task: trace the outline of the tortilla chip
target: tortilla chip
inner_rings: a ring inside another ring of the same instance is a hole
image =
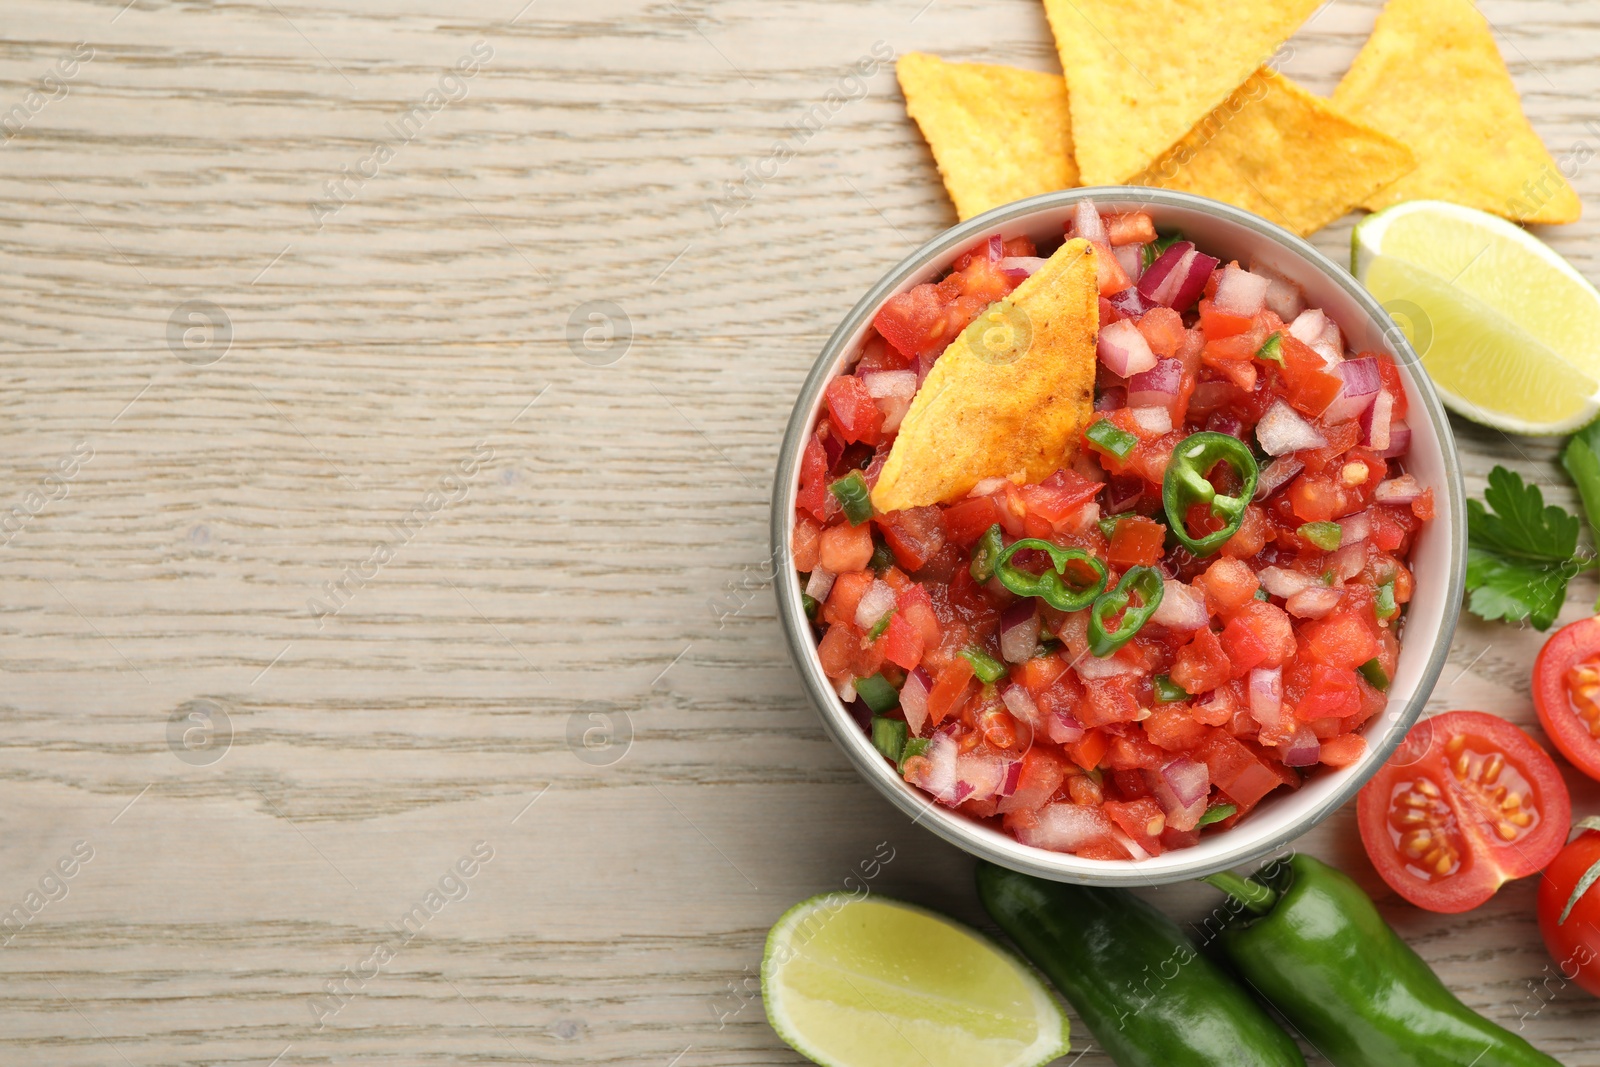
[[[1469,0],[1391,0],[1377,21],[1375,29],[1332,97],[1335,106],[1409,144],[1418,158],[1417,170],[1365,200],[1373,211],[1410,199],[1441,199],[1495,213],[1518,222],[1565,223],[1578,220],[1582,204],[1523,113],[1517,91],[1484,18]]]
[[[885,512],[961,498],[986,477],[1005,476],[1028,483],[1041,481],[1068,462],[1092,413],[1099,311],[1096,267],[1092,247],[1080,239],[1068,242],[1009,296],[984,312],[943,352],[912,401],[871,496],[874,506]]]
[[[1417,165],[1412,153],[1403,143],[1338,113],[1329,104],[1273,70],[1263,67],[1146,172],[1133,180],[1140,184],[1191,192],[1242,207],[1299,234],[1308,235],[1360,205],[1364,199],[1410,172]]]
[[[1064,78],[1056,75],[996,65],[947,62],[933,55],[909,53],[898,58],[897,73],[908,112],[922,130],[961,221],[1014,200],[1076,186],[1077,182]]]
[[[1121,184],[1150,165],[1212,111],[1272,56],[1319,4],[1320,0],[1239,0],[1231,5],[1204,0],[1044,0],[1044,8],[1055,38],[1068,89],[1077,160],[1084,185]]]

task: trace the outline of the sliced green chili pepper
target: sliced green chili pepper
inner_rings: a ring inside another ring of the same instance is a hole
[[[894,609],[890,609],[884,613],[874,625],[869,630],[866,635],[868,641],[876,641],[887,629],[894,613]]]
[[[873,718],[871,725],[873,743],[880,753],[896,765],[900,762],[906,744],[908,729],[905,721],[878,716]]]
[[[1163,674],[1154,676],[1153,683],[1155,699],[1159,703],[1172,703],[1187,700],[1191,694],[1181,686],[1171,680],[1170,676]]]
[[[1297,532],[1302,538],[1323,551],[1333,551],[1339,547],[1342,541],[1342,528],[1335,522],[1320,521],[1307,523],[1300,526]]]
[[[1376,657],[1374,657],[1361,665],[1357,668],[1359,672],[1368,683],[1381,692],[1387,691],[1390,684],[1390,678]]]
[[[873,553],[869,563],[870,568],[877,574],[882,575],[889,567],[894,565],[896,561],[892,551],[885,543],[879,542],[875,544]]]
[[[870,519],[872,514],[870,494],[861,471],[853,471],[830,484],[829,489],[841,505],[848,520],[852,526],[858,526]]]
[[[924,755],[931,742],[929,738],[909,737],[905,742],[896,768],[903,774],[905,763],[913,757]]]
[[[1147,269],[1170,247],[1183,239],[1182,233],[1175,231],[1169,234],[1158,236],[1156,240],[1148,243],[1142,247],[1142,268]]]
[[[969,570],[974,582],[987,582],[994,574],[996,563],[1004,549],[1001,526],[995,523],[981,536],[974,549]]]
[[[1098,527],[1102,533],[1108,540],[1114,535],[1117,524],[1121,521],[1119,517],[1113,516],[1114,517],[1102,518],[1097,523]]]
[[[808,619],[815,621],[820,602],[807,594],[802,593],[802,604]]]
[[[899,693],[880,673],[869,676],[856,679],[855,685],[857,694],[872,712],[880,714],[893,708],[899,703]]]
[[[972,646],[958,653],[971,664],[977,677],[985,683],[994,683],[1007,675],[1008,669],[1004,663],[995,659],[978,646]]]
[[[1282,363],[1283,359],[1281,352],[1282,338],[1280,333],[1274,333],[1259,347],[1255,354],[1254,358]]]
[[[1375,604],[1377,616],[1380,620],[1386,620],[1395,616],[1399,610],[1395,597],[1394,581],[1391,580],[1382,584],[1378,587],[1375,599]]]
[[[1212,431],[1200,431],[1184,439],[1173,451],[1163,480],[1163,501],[1171,532],[1195,556],[1211,555],[1237,532],[1244,519],[1246,507],[1254,496],[1259,472],[1258,465],[1248,446],[1235,437]],[[1187,514],[1192,504],[1207,505],[1212,515],[1225,520],[1226,525],[1221,529],[1197,539],[1188,535]],[[1219,463],[1226,463],[1243,482],[1236,496],[1219,494],[1206,476]]]
[[[1101,595],[1091,607],[1088,628],[1089,651],[1096,657],[1105,658],[1125,645],[1146,623],[1160,604],[1164,591],[1162,575],[1156,567],[1136,566],[1128,569],[1115,588]],[[1123,617],[1114,630],[1106,630],[1106,619],[1120,611]],[[1139,600],[1137,605],[1130,603],[1136,594]]]
[[[1270,595],[1264,588],[1258,587],[1253,594],[1254,599],[1265,602],[1270,600]]]
[[[1204,827],[1224,820],[1235,814],[1238,810],[1237,806],[1231,803],[1222,803],[1210,807],[1206,810],[1197,823],[1197,827]]]
[[[1100,419],[1086,430],[1084,436],[1096,449],[1118,459],[1125,459],[1139,443],[1139,437],[1122,429],[1106,419]]]
[[[999,554],[994,563],[993,572],[1007,589],[1020,596],[1037,597],[1058,610],[1072,612],[1090,606],[1105,588],[1109,576],[1104,564],[1093,556],[1079,549],[1061,547],[1040,539],[1026,538],[1015,542]],[[1050,556],[1054,568],[1036,576],[1013,568],[1009,563],[1017,551],[1031,549],[1045,552]],[[1071,584],[1066,580],[1067,568],[1075,562],[1086,567],[1095,575],[1090,585]]]

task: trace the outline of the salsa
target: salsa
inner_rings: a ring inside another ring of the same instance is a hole
[[[1084,202],[1063,234],[1095,245],[1100,299],[1094,413],[1059,470],[1033,485],[989,477],[957,501],[880,513],[870,494],[920,385],[947,346],[985,309],[1011,292],[1045,261],[1030,239],[992,237],[960,255],[944,278],[890,298],[877,314],[852,368],[828,383],[825,409],[803,451],[792,546],[824,673],[901,776],[936,801],[1037,847],[1105,860],[1151,857],[1229,828],[1275,791],[1296,789],[1319,766],[1346,767],[1366,751],[1360,728],[1383,708],[1399,652],[1397,632],[1414,584],[1407,562],[1415,535],[1433,515],[1433,494],[1401,467],[1410,439],[1401,373],[1386,352],[1348,352],[1340,327],[1277,273],[1218,261],[1175,234],[1159,234],[1147,213],[1103,215]]]

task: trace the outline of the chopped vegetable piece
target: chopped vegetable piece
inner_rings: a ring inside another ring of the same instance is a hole
[[[1280,333],[1275,332],[1262,343],[1255,353],[1254,358],[1281,363],[1283,359],[1281,351],[1282,345],[1282,337]]]
[[[1174,449],[1163,479],[1163,502],[1171,530],[1183,546],[1196,556],[1206,556],[1215,552],[1238,531],[1244,520],[1246,507],[1253,498],[1260,470],[1248,446],[1237,438],[1213,431],[1201,431],[1184,439]],[[1206,506],[1211,516],[1224,522],[1223,527],[1197,538],[1190,535],[1188,524],[1190,508],[1195,505]],[[1221,494],[1209,479],[1211,471],[1220,464],[1228,466],[1241,484],[1235,494]]]
[[[1491,469],[1483,501],[1467,501],[1468,551],[1466,578],[1470,611],[1488,620],[1529,621],[1536,629],[1545,630],[1553,623],[1564,600],[1568,580],[1595,560],[1591,557],[1575,557],[1580,520],[1556,505],[1545,506],[1539,486],[1525,484],[1519,475],[1500,466]]]
[[[1158,236],[1156,240],[1144,245],[1142,249],[1142,267],[1147,270],[1164,252],[1174,244],[1184,239],[1181,232],[1174,231],[1170,233]]]
[[[1089,651],[1096,657],[1105,658],[1120,649],[1140,631],[1159,605],[1164,594],[1164,585],[1161,572],[1153,566],[1135,566],[1126,571],[1115,588],[1101,595],[1091,607],[1088,630]],[[1106,629],[1107,620],[1120,613],[1122,618],[1113,629]]]
[[[1138,437],[1105,419],[1101,419],[1092,424],[1085,432],[1084,436],[1096,449],[1118,459],[1126,459],[1139,443]]]
[[[972,665],[975,676],[985,683],[994,683],[1005,677],[1008,672],[1006,665],[988,654],[982,648],[970,647],[959,653]]]
[[[868,521],[872,515],[872,508],[869,491],[862,473],[857,469],[830,484],[829,490],[839,502],[852,526],[858,526]]]
[[[817,599],[806,594],[802,593],[801,597],[803,607],[809,620],[816,621],[818,610],[821,604]]]
[[[1158,703],[1171,703],[1183,701],[1189,699],[1191,694],[1181,686],[1171,680],[1169,675],[1161,674],[1154,677],[1153,682],[1155,698]]]
[[[1014,543],[1003,551],[996,560],[994,572],[1006,588],[1020,596],[1037,597],[1058,610],[1068,612],[1080,610],[1091,605],[1104,589],[1108,580],[1106,565],[1083,550],[1061,547],[1040,539],[1026,538]],[[1021,550],[1034,550],[1045,552],[1051,559],[1054,568],[1036,576],[1015,568],[1010,561]],[[1067,579],[1069,566],[1077,572],[1076,581],[1070,583]],[[1083,580],[1084,572],[1093,577],[1086,584]]]
[[[1222,803],[1210,806],[1200,818],[1197,826],[1202,827],[1223,821],[1237,813],[1238,809],[1237,805],[1230,803]]]
[[[875,542],[875,546],[869,565],[874,572],[881,575],[890,567],[895,565],[896,561],[893,551],[884,542]]]
[[[875,641],[884,634],[889,627],[891,620],[895,613],[893,608],[882,615],[867,632],[866,636],[869,641]]]
[[[1395,597],[1395,582],[1391,580],[1380,585],[1375,593],[1375,609],[1379,620],[1385,620],[1393,618],[1398,612],[1398,607]]]
[[[874,674],[869,676],[856,679],[855,683],[857,694],[872,711],[880,714],[893,708],[899,703],[899,693],[881,674]]]
[[[986,582],[994,575],[996,564],[1004,549],[1002,527],[998,524],[994,524],[984,533],[975,546],[971,557],[970,574],[974,581]]]
[[[1332,551],[1340,547],[1342,539],[1342,529],[1337,522],[1319,521],[1302,524],[1298,530],[1299,535],[1311,544],[1324,551]]]
[[[902,758],[907,740],[908,727],[904,721],[877,716],[873,718],[871,725],[873,744],[882,755],[898,765]]]
[[[918,737],[909,737],[904,744],[901,756],[898,762],[897,769],[903,774],[906,762],[915,757],[925,755],[927,750],[931,743],[930,739]]]

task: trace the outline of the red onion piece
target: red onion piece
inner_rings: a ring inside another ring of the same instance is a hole
[[[930,793],[935,799],[953,806],[957,801],[957,777],[956,766],[958,747],[954,739],[947,734],[935,734],[924,754],[927,762],[914,764],[915,769],[906,779]]]
[[[999,265],[1001,270],[1011,276],[1013,272],[1020,272],[1020,278],[1024,280],[1033,274],[1047,261],[1042,257],[1007,257],[1000,260]]]
[[[1356,544],[1366,540],[1370,537],[1372,523],[1371,516],[1368,512],[1362,511],[1338,520],[1341,531],[1341,546]]]
[[[1334,610],[1342,598],[1342,590],[1317,583],[1301,591],[1296,593],[1286,599],[1285,608],[1289,614],[1297,618],[1314,619],[1322,618]]]
[[[1115,374],[1124,377],[1138,374],[1151,369],[1158,362],[1147,342],[1134,324],[1125,319],[1105,326],[1099,333],[1097,352],[1099,359]]]
[[[1292,322],[1306,307],[1304,296],[1298,285],[1285,276],[1256,260],[1252,260],[1249,269],[1252,274],[1266,277],[1269,281],[1265,302],[1267,308],[1273,311],[1285,323]]]
[[[1125,274],[1132,280],[1136,281],[1142,271],[1142,261],[1143,255],[1142,246],[1135,244],[1129,244],[1112,247],[1112,254]]]
[[[1061,852],[1072,852],[1088,844],[1114,837],[1116,829],[1102,808],[1076,805],[1072,803],[1060,802],[1050,804],[1039,810],[1035,819],[1018,828],[1017,837],[1023,845]]]
[[[1007,797],[1014,794],[1020,783],[1023,765],[1022,760],[1013,760],[1003,763],[1001,782],[993,794],[997,797]]]
[[[804,590],[806,594],[819,602],[825,601],[830,593],[836,577],[834,573],[827,570],[819,565],[811,572]]]
[[[1288,326],[1289,334],[1307,345],[1317,344],[1322,338],[1329,321],[1326,315],[1319,309],[1312,308],[1304,311],[1293,319]]]
[[[1309,725],[1302,724],[1288,743],[1281,751],[1281,761],[1284,766],[1297,768],[1315,765],[1319,761],[1321,744]]]
[[[1316,576],[1299,571],[1269,565],[1257,574],[1261,585],[1270,595],[1287,599],[1313,587],[1325,588]]]
[[[1178,756],[1161,768],[1161,776],[1181,804],[1186,806],[1198,800],[1205,800],[1209,793],[1210,773],[1207,765],[1186,756]]]
[[[1167,248],[1140,277],[1138,284],[1138,292],[1153,303],[1157,302],[1155,294],[1164,288],[1186,256],[1195,251],[1195,245],[1186,241],[1178,241]]]
[[[1100,680],[1129,674],[1142,673],[1145,669],[1137,663],[1125,660],[1114,654],[1103,658],[1095,656],[1079,656],[1075,658],[1074,669],[1080,678],[1087,680]]]
[[[1215,308],[1228,313],[1252,318],[1263,310],[1270,283],[1269,279],[1251,273],[1230,263],[1224,270],[1213,301]]]
[[[1074,211],[1071,234],[1071,238],[1082,238],[1092,243],[1109,244],[1108,236],[1100,215],[1092,202],[1083,199],[1076,204]]]
[[[1100,412],[1113,411],[1127,406],[1127,392],[1125,388],[1112,386],[1102,390],[1100,396],[1095,399],[1094,410]]]
[[[900,691],[900,705],[912,736],[920,736],[928,717],[927,700],[933,685],[931,676],[919,666],[910,673]]]
[[[1136,505],[1144,491],[1144,480],[1137,475],[1120,474],[1111,476],[1108,485],[1106,511],[1107,515],[1116,515],[1128,510]]]
[[[1317,429],[1284,401],[1280,399],[1273,403],[1257,424],[1255,430],[1258,442],[1266,453],[1273,456],[1282,456],[1298,451],[1326,446],[1328,441]]]
[[[1243,440],[1244,424],[1237,414],[1229,410],[1214,411],[1207,419],[1205,426],[1207,430],[1220,433]]]
[[[1165,578],[1163,596],[1151,618],[1155,622],[1175,631],[1188,632],[1198,631],[1208,625],[1209,615],[1204,595],[1187,584],[1172,578]]]
[[[1035,701],[1027,689],[1020,685],[1010,684],[1000,694],[1003,703],[1014,717],[1036,728],[1039,724],[1039,710]]]
[[[886,582],[876,578],[859,601],[855,616],[855,623],[863,631],[869,630],[889,611],[895,607],[897,601],[893,590]]]
[[[1423,488],[1416,478],[1409,474],[1403,474],[1397,477],[1385,480],[1377,486],[1374,492],[1374,498],[1377,502],[1391,504],[1410,504],[1421,496]]]
[[[1199,299],[1219,261],[1214,257],[1197,252],[1185,257],[1173,274],[1178,278],[1168,299],[1163,302],[1178,312],[1188,312]]]
[[[1130,409],[1133,419],[1144,433],[1152,435],[1166,434],[1173,429],[1170,409],[1165,406],[1135,406]]]
[[[1183,374],[1183,363],[1175,358],[1159,359],[1150,370],[1134,375],[1128,380],[1127,393],[1128,406],[1136,408],[1157,406],[1168,407],[1180,393]]]
[[[1261,471],[1254,496],[1254,500],[1262,500],[1290,481],[1304,469],[1304,462],[1291,455],[1285,455],[1276,459]]]
[[[987,258],[994,263],[1000,263],[1005,257],[1004,240],[997,233],[988,239]]]
[[[1328,557],[1327,565],[1338,579],[1348,581],[1360,574],[1366,564],[1368,543],[1362,542],[1357,544],[1343,545]]]
[[[870,372],[862,376],[862,383],[870,396],[876,399],[891,397],[911,398],[915,394],[917,387],[917,374],[910,370]]]
[[[1369,407],[1360,415],[1361,443],[1365,446],[1381,452],[1388,448],[1394,401],[1393,395],[1386,389],[1382,389]]]
[[[1403,422],[1392,422],[1390,429],[1390,442],[1388,448],[1383,450],[1380,454],[1385,458],[1394,458],[1404,456],[1408,450],[1411,437],[1411,429]]]
[[[1264,728],[1273,728],[1279,724],[1283,711],[1282,702],[1283,692],[1281,667],[1269,668],[1257,668],[1251,670],[1249,676],[1249,696],[1251,717]]]
[[[975,753],[968,753],[957,756],[956,767],[958,802],[966,800],[981,800],[991,798],[1003,783],[1005,770],[999,758]],[[963,785],[968,788],[964,791],[960,789]]]
[[[1046,723],[1046,733],[1051,741],[1060,744],[1071,744],[1081,740],[1086,732],[1085,728],[1076,718],[1066,711],[1059,709],[1051,713]]]
[[[1009,663],[1022,663],[1031,658],[1037,648],[1040,625],[1035,603],[1032,598],[1021,598],[1002,613],[999,633],[1002,658]]]
[[[1118,313],[1127,318],[1137,318],[1158,305],[1141,294],[1137,287],[1131,286],[1108,297],[1108,302]]]
[[[829,469],[833,469],[843,452],[845,443],[834,433],[821,434],[821,439]]]
[[[891,396],[874,401],[883,416],[880,429],[883,434],[895,433],[908,412],[912,402],[912,397]]]
[[[1322,417],[1329,423],[1343,422],[1359,416],[1371,406],[1381,391],[1382,383],[1378,360],[1372,356],[1340,362],[1333,367],[1333,372],[1342,379],[1343,384],[1338,395],[1325,410]]]

